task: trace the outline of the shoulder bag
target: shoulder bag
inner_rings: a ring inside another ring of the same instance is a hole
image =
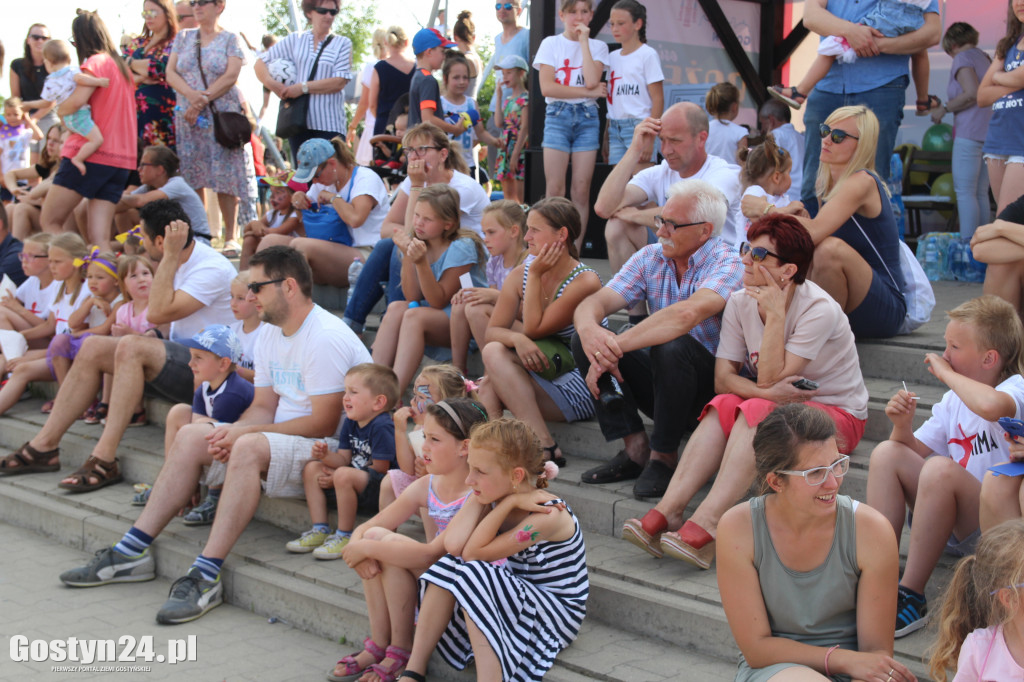
[[[212,115],[215,139],[217,143],[228,149],[235,149],[240,148],[250,141],[253,129],[249,119],[241,113],[216,111],[211,100],[209,104]],[[200,38],[197,31],[196,46],[197,58],[200,74],[205,88],[209,88],[202,66]]]
[[[280,103],[276,131],[277,136],[285,139],[294,137],[307,128],[307,118],[310,98],[310,94],[304,94],[298,97],[289,99],[282,99]],[[330,34],[323,42],[314,62],[307,81],[314,80],[321,55],[334,36]]]

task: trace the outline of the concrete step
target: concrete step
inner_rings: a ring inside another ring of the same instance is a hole
[[[318,562],[306,555],[289,555],[281,546],[292,534],[267,522],[255,521],[249,525],[224,567],[225,601],[334,641],[359,642],[369,629],[359,577],[340,562]],[[601,576],[596,576],[588,618],[577,641],[559,657],[547,678],[556,682],[662,680],[678,679],[678,670],[698,670],[699,679],[724,682],[733,679],[735,647],[721,656],[674,639],[672,630],[664,633],[672,641],[637,633],[600,615],[609,611]],[[138,513],[125,502],[130,489],[125,483],[82,496],[68,496],[54,488],[61,474],[44,474],[0,480],[0,519],[88,552],[115,543]],[[204,543],[207,531],[172,522],[155,543],[158,575],[173,579],[184,573]],[[472,676],[452,670],[435,656],[431,669],[431,679],[467,681]],[[67,600],[96,599],[93,591],[69,590]],[[166,596],[153,594],[154,612]],[[52,567],[55,576],[71,566]],[[217,619],[216,610],[205,618]],[[106,588],[113,595],[119,587]]]

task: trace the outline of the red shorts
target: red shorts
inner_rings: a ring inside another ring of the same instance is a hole
[[[779,405],[769,400],[756,398],[744,399],[734,394],[719,394],[706,405],[699,418],[702,419],[712,407],[718,411],[720,425],[727,439],[741,411],[744,415],[747,423],[750,427],[754,427]],[[822,410],[829,415],[836,427],[836,439],[839,451],[844,454],[849,454],[854,450],[863,435],[866,420],[857,419],[841,408],[808,400],[805,404]]]

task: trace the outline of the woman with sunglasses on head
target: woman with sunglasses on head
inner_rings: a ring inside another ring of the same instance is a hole
[[[41,99],[41,94],[47,74],[43,61],[43,47],[51,36],[46,24],[34,24],[29,27],[24,44],[24,53],[22,57],[13,60],[10,65],[10,89],[12,97],[20,97],[29,113],[41,130],[47,130],[59,120],[52,103]],[[32,164],[37,163],[39,153],[45,145],[45,141],[41,140],[32,143]]]
[[[328,140],[339,136],[344,140],[346,132],[344,89],[351,77],[352,42],[347,37],[331,34],[331,29],[340,8],[339,0],[302,0],[301,8],[311,27],[307,32],[289,34],[270,48],[255,64],[255,72],[260,81],[283,101],[300,97],[306,94],[310,95],[305,130],[288,139],[294,160],[301,145],[308,139],[317,138]],[[271,62],[278,59],[287,60],[294,64],[297,81],[290,84],[275,80],[267,67]],[[315,62],[317,71],[310,75]]]
[[[815,218],[797,217],[811,234],[816,247],[809,277],[838,301],[849,318],[851,327],[858,338],[887,338],[898,334],[906,315],[906,302],[903,295],[904,277],[900,265],[898,229],[885,186],[874,168],[879,126],[878,119],[870,109],[859,105],[838,108],[820,125],[821,147],[816,189],[820,207]],[[799,212],[770,206],[764,198],[744,197],[742,205],[744,215],[759,209],[762,213]]]
[[[753,456],[749,470],[760,482],[761,495],[728,510],[719,527],[723,551],[719,553],[717,575],[722,604],[742,656],[735,678],[737,682],[833,680],[871,680],[877,682],[909,682],[917,679],[907,667],[893,658],[893,625],[896,608],[895,580],[899,570],[899,556],[891,528],[878,511],[838,493],[850,459],[839,452],[834,424],[822,411],[793,403],[778,408],[761,422],[753,439]]]
[[[721,516],[747,492],[754,478],[754,432],[758,424],[779,404],[803,402],[824,412],[837,432],[840,451],[851,453],[861,438],[867,416],[868,393],[861,374],[855,342],[847,318],[835,300],[819,286],[806,279],[815,249],[809,233],[793,216],[773,214],[753,222],[747,234],[748,242],[741,243],[744,288],[732,294],[726,305],[715,363],[715,397],[705,408],[699,425],[688,441],[664,497],[641,519],[629,519],[623,529],[623,538],[659,558],[665,554],[708,569],[714,559],[717,529]],[[715,484],[688,521],[683,522],[683,511],[699,490],[717,473]]]
[[[166,70],[174,40],[178,31],[177,13],[172,0],[144,0],[142,15],[145,27],[137,38],[132,39],[124,55],[136,86],[138,136],[142,146],[160,145],[175,149],[174,123],[174,108],[177,95],[167,82]]]
[[[178,94],[175,108],[175,133],[177,152],[181,160],[181,175],[197,192],[204,188],[216,192],[224,227],[224,252],[237,254],[241,249],[234,236],[239,216],[239,199],[243,202],[242,226],[255,217],[247,208],[250,185],[256,183],[250,146],[228,149],[216,141],[213,123],[214,112],[244,113],[246,104],[236,84],[245,58],[240,36],[219,26],[219,19],[225,8],[226,0],[192,0],[190,4],[200,28],[179,31],[175,38],[166,71],[167,82]],[[212,229],[213,236],[217,237],[220,230]]]

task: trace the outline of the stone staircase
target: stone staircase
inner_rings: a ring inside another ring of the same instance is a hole
[[[561,654],[547,678],[556,681],[732,680],[738,653],[722,609],[715,574],[672,560],[656,560],[619,538],[624,520],[641,515],[653,505],[632,499],[631,483],[591,486],[578,483],[582,471],[614,455],[617,445],[605,443],[595,421],[553,427],[553,433],[571,462],[551,487],[575,509],[585,529],[591,585],[587,619],[577,643]],[[256,515],[225,564],[225,600],[329,639],[358,643],[369,631],[359,578],[341,562],[318,562],[306,555],[289,555],[282,546],[309,526],[308,512],[303,501],[262,499]],[[55,487],[62,475],[81,464],[89,454],[101,427],[77,423],[62,442],[63,473],[0,479],[0,520],[27,528],[67,545],[91,551],[116,541],[139,514],[129,505],[132,489],[127,482],[85,495],[69,495]],[[943,352],[944,311],[981,292],[979,285],[936,284],[937,307],[932,322],[906,338],[858,343],[858,350],[871,397],[869,419],[864,439],[853,454],[851,470],[844,481],[843,492],[863,501],[866,496],[868,457],[875,444],[889,435],[889,424],[883,412],[886,401],[905,381],[921,398],[916,422],[921,423],[944,390],[923,365],[924,352]],[[169,405],[149,400],[150,426],[128,430],[118,452],[128,482],[153,482],[162,463],[162,423]],[[155,543],[159,574],[172,578],[182,575],[206,540],[207,528],[188,528],[175,519]],[[15,448],[33,435],[44,421],[39,399],[22,402],[0,420],[0,446]],[[924,680],[926,666],[920,661],[935,632],[928,628],[896,642],[896,656]],[[928,588],[928,598],[934,605],[947,581],[954,561],[944,556]],[[431,679],[468,680],[469,673],[457,673],[437,659],[431,667]],[[403,530],[422,535],[421,526],[411,521]],[[154,613],[165,596],[153,594]],[[66,566],[54,566],[54,579]]]

